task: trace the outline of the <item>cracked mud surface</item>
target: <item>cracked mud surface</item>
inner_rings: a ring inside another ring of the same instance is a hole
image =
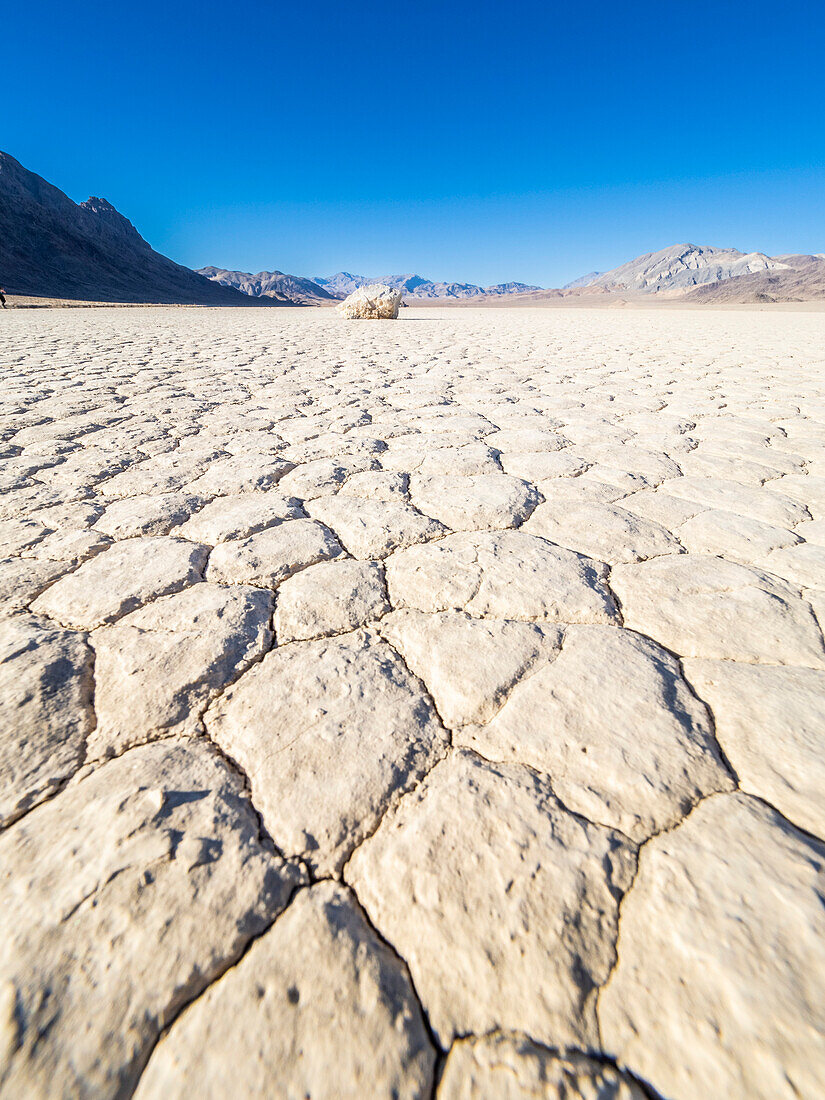
[[[825,1094],[825,642],[825,317],[813,314],[407,309],[396,323],[345,323],[328,311],[146,310],[17,312],[4,317],[0,391],[0,1095],[12,1097],[342,1097],[765,1098],[817,1098]]]

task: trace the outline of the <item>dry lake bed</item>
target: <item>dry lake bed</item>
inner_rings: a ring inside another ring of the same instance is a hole
[[[825,313],[406,309],[397,322],[346,322],[328,310],[154,309],[10,312],[0,316],[0,638],[3,711],[0,764],[0,1087],[3,1097],[369,1097],[797,1100],[825,1095]]]

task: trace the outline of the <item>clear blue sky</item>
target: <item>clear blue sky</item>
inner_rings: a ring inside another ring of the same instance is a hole
[[[513,279],[551,286],[680,240],[773,252],[825,250],[825,4],[820,0],[713,0],[486,2],[223,2],[79,4],[18,0],[1,8],[0,45],[3,66],[0,147],[77,199],[102,194],[130,218],[154,247],[193,267],[210,264],[253,271],[275,268],[299,274],[416,272],[429,277],[487,283]]]

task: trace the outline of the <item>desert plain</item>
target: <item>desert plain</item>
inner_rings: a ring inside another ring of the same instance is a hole
[[[0,315],[2,737],[0,764],[0,1094],[10,1097],[555,1097],[594,1100],[822,1097],[825,1085],[825,314],[787,311],[405,309],[397,322],[346,322],[329,310],[152,309],[22,310]]]

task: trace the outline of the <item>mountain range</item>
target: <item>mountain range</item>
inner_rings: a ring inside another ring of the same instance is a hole
[[[154,251],[132,224],[105,199],[92,197],[78,205],[57,188],[25,168],[9,154],[0,152],[0,283],[10,294],[49,298],[128,303],[202,304],[248,306],[251,300],[235,289],[219,285]]]
[[[333,304],[364,284],[379,281],[401,290],[406,300],[419,303],[492,304],[539,304],[553,300],[633,301],[652,296],[698,304],[825,299],[825,253],[769,255],[721,247],[680,244],[642,255],[607,272],[593,271],[559,289],[545,289],[513,281],[484,287],[470,283],[433,281],[414,274],[371,277],[341,271],[332,276],[302,277],[275,270],[255,274],[212,267],[194,271],[153,250],[128,219],[103,198],[92,197],[79,204],[6,153],[0,152],[0,282],[11,295],[101,302],[256,306]]]
[[[256,274],[225,270],[212,267],[201,268],[197,273],[218,284],[238,290],[247,295],[259,298],[270,298],[302,305],[315,305],[333,301],[346,296],[332,293],[311,279],[285,274],[279,271],[263,271]]]
[[[568,284],[563,291],[578,294],[600,292],[635,295],[660,295],[697,303],[806,300],[825,297],[825,254],[802,255],[792,254],[771,257],[759,252],[743,253],[735,249],[696,245],[685,243],[670,246],[656,252],[644,254],[608,272],[593,272]]]
[[[608,272],[594,272],[571,283],[566,288],[582,288],[592,286],[650,293],[662,291],[687,290],[697,285],[719,282],[745,275],[783,268],[783,263],[758,252],[744,254],[735,249],[687,244],[677,244],[653,253],[645,254]]]
[[[435,282],[414,274],[392,275],[376,277],[357,275],[343,271],[331,276],[316,276],[312,278],[285,275],[280,271],[262,272],[254,274],[210,267],[199,269],[200,274],[225,286],[232,287],[254,296],[265,296],[273,292],[288,297],[296,304],[322,304],[327,301],[343,299],[359,287],[373,283],[382,283],[402,291],[405,299],[421,301],[464,299],[486,296],[500,296],[540,291],[539,287],[513,282],[484,287],[472,284],[453,282]]]
[[[269,288],[298,304],[316,305],[343,298],[367,283],[380,282],[401,290],[406,300],[417,302],[463,302],[471,298],[481,305],[507,299],[508,304],[539,304],[548,300],[594,297],[633,300],[651,295],[697,303],[787,301],[825,298],[825,254],[769,256],[760,252],[745,253],[730,247],[702,246],[683,243],[642,255],[607,272],[593,271],[559,289],[546,289],[514,282],[485,287],[465,283],[435,282],[412,274],[368,277],[344,271],[311,279],[287,276],[279,272],[262,272],[255,275],[212,268],[200,269],[203,275],[252,295],[267,294]]]
[[[700,304],[731,302],[747,303],[752,302],[808,301],[825,299],[825,253],[812,254],[792,254],[780,255],[773,258],[780,264],[769,271],[745,274],[732,279],[698,286],[686,296],[686,300]]]

